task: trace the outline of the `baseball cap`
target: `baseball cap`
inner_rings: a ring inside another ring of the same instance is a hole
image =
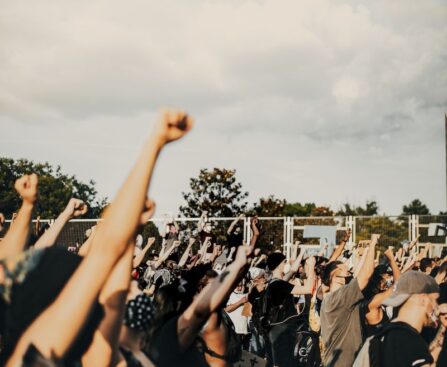
[[[417,294],[425,294],[438,293],[440,290],[439,286],[433,278],[427,275],[420,272],[414,271],[408,271],[401,276],[395,284],[392,295],[382,303],[386,306],[398,307],[408,300],[412,295]]]

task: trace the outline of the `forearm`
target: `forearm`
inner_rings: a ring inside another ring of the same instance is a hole
[[[344,250],[344,249],[347,242],[348,241],[342,240],[336,248],[331,255],[329,259],[329,262],[332,262],[336,260],[340,257]]]
[[[23,202],[13,226],[9,230],[3,239],[0,244],[0,259],[3,259],[12,256],[21,252],[25,249],[30,233],[30,223],[34,209],[34,205],[30,203]]]
[[[283,280],[288,281],[291,279],[298,270],[304,255],[304,251],[302,251],[294,262],[290,270],[283,278]]]
[[[140,216],[144,208],[147,193],[156,161],[163,145],[161,139],[156,135],[152,135],[145,145],[137,161],[113,202],[108,208],[104,215],[104,223],[98,229],[95,238],[97,242],[106,248],[108,253],[115,245],[119,253],[124,251],[125,246],[130,240],[139,225]]]
[[[390,256],[389,258],[388,256],[389,263],[392,269],[393,277],[393,278],[395,282],[400,278],[401,272],[398,266],[396,260],[395,262],[394,256]]]
[[[133,260],[133,268],[140,266],[140,265],[143,261],[147,253],[151,247],[152,246],[152,242],[151,244],[148,244]]]
[[[178,265],[180,269],[181,268],[186,264],[186,263],[188,259],[190,252],[192,246],[188,246],[181,258]]]
[[[225,311],[228,313],[230,313],[236,310],[242,306],[243,306],[245,302],[244,301],[242,298],[241,300],[233,304],[229,305],[225,308]]]
[[[364,262],[359,268],[357,277],[360,289],[363,290],[366,286],[369,281],[369,280],[373,273],[375,266],[374,259],[375,261],[375,244],[371,243],[370,247],[367,254]]]
[[[36,248],[42,248],[49,247],[54,245],[58,237],[66,224],[71,218],[69,214],[62,212],[51,226],[39,239],[34,246]]]

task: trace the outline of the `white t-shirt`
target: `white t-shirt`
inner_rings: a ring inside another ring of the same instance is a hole
[[[243,305],[234,311],[228,314],[232,321],[235,327],[236,334],[248,334],[248,318],[242,315],[242,311],[244,307]],[[248,295],[243,293],[238,293],[232,292],[228,301],[227,306],[238,302],[244,297]]]

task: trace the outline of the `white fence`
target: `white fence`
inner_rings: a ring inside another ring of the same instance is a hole
[[[419,236],[419,246],[423,246],[429,243],[433,244],[430,256],[440,256],[442,251],[446,246],[446,233],[443,227],[447,226],[447,216],[379,216],[315,217],[259,217],[261,229],[260,246],[269,250],[282,249],[287,255],[292,244],[296,241],[300,241],[302,247],[317,251],[323,242],[329,242],[328,238],[305,238],[305,231],[312,226],[318,226],[322,229],[332,226],[335,230],[335,237],[331,241],[328,251],[330,251],[332,246],[339,241],[341,237],[349,227],[352,231],[350,242],[356,243],[361,240],[369,239],[373,233],[381,234],[381,245],[385,247],[392,246],[398,249],[404,241],[411,241]],[[99,219],[77,219],[69,222],[64,229],[58,241],[58,245],[66,247],[83,242],[86,230],[97,223]],[[181,239],[197,235],[197,225],[200,218],[175,218],[183,233]],[[213,224],[215,234],[220,241],[225,241],[226,230],[235,218],[208,218]],[[159,237],[157,229],[165,223],[165,218],[152,218],[144,228],[143,237]],[[251,218],[245,218],[238,223],[244,234],[244,241],[248,243],[251,238],[250,222]],[[0,234],[1,239],[9,225],[10,221],[6,221],[5,228]],[[51,225],[55,220],[41,220],[41,223]]]

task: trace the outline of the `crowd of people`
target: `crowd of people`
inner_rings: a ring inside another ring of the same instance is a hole
[[[79,199],[71,199],[54,223],[43,231],[33,232],[30,225],[38,200],[38,177],[31,173],[15,181],[15,189],[23,202],[14,221],[0,242],[0,364],[8,367],[31,366],[193,366],[279,366],[447,366],[447,258],[429,258],[429,250],[418,245],[416,240],[396,250],[390,247],[381,255],[376,252],[381,235],[373,234],[371,240],[356,244],[351,242],[351,232],[347,230],[331,254],[323,247],[319,253],[306,253],[296,242],[287,257],[280,251],[265,253],[257,245],[263,233],[256,217],[251,218],[250,243],[245,243],[241,226],[242,214],[230,224],[225,238],[217,237],[205,211],[200,219],[196,236],[186,238],[173,218],[167,219],[161,230],[161,251],[154,251],[156,238],[142,238],[141,229],[154,213],[155,203],[146,197],[157,158],[165,145],[184,136],[193,126],[193,120],[183,112],[166,111],[161,116],[130,173],[112,203],[106,209],[99,224],[88,231],[85,242],[71,251],[57,245],[57,238],[68,221],[87,213],[87,205]]]

